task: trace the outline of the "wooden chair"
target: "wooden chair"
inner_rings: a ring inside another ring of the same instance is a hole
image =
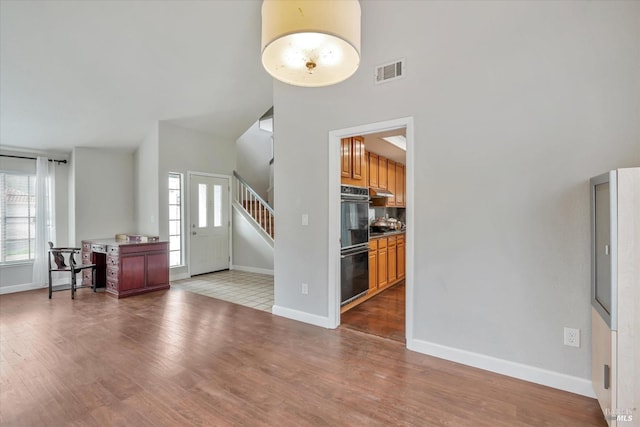
[[[95,281],[96,264],[82,264],[78,265],[75,260],[74,255],[80,253],[81,248],[55,248],[52,242],[48,242],[50,247],[48,260],[49,298],[51,300],[53,291],[57,291],[71,289],[71,298],[74,299],[76,289],[88,286],[77,285],[76,275],[83,270],[88,269],[92,269],[92,284],[90,287],[96,292]],[[69,272],[70,276],[70,283],[61,285],[53,286],[52,276],[52,272],[63,272],[61,271]]]

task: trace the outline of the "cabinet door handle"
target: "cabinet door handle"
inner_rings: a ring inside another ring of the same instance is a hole
[[[605,364],[604,367],[604,389],[609,389],[610,385],[610,369],[609,365]]]

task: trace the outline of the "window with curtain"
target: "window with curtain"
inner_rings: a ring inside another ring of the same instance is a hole
[[[169,215],[169,255],[171,267],[182,265],[182,174],[178,173],[169,173],[168,177]]]
[[[35,256],[35,228],[36,212],[35,205],[36,201],[35,194],[35,175],[0,172],[0,263],[7,263],[33,260]]]

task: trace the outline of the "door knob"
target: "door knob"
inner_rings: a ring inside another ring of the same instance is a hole
[[[192,235],[196,235],[197,233],[194,231],[192,231]]]

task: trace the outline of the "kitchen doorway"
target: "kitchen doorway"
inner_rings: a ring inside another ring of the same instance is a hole
[[[329,207],[332,214],[329,218],[329,277],[332,278],[329,288],[329,327],[338,327],[342,324],[341,307],[340,204],[341,185],[344,183],[345,171],[344,163],[345,139],[366,139],[369,135],[376,144],[386,144],[382,137],[400,133],[403,129],[406,154],[404,164],[398,159],[392,159],[390,164],[397,165],[406,178],[402,204],[402,214],[407,227],[401,238],[398,233],[387,239],[387,235],[377,237],[384,237],[384,247],[389,244],[395,260],[399,249],[405,262],[402,281],[398,277],[397,264],[388,264],[392,272],[393,283],[382,283],[380,290],[370,288],[367,298],[361,297],[362,302],[355,301],[363,312],[369,311],[368,315],[356,315],[356,311],[344,318],[353,328],[367,333],[366,328],[361,328],[356,324],[365,325],[375,311],[390,320],[380,309],[386,299],[393,307],[393,324],[382,322],[378,324],[392,331],[389,338],[410,343],[413,333],[413,252],[414,238],[413,223],[414,177],[413,152],[413,117],[399,119],[333,131],[329,135],[330,164]],[[381,248],[380,253],[385,266],[380,274],[386,274],[387,253],[385,248]],[[381,155],[386,159],[390,152],[383,152]],[[381,147],[376,147],[374,151],[380,151]],[[378,209],[373,208],[374,212],[378,215]],[[356,306],[347,312],[358,309]],[[369,187],[368,181],[364,186]],[[370,332],[378,335],[382,333]]]

